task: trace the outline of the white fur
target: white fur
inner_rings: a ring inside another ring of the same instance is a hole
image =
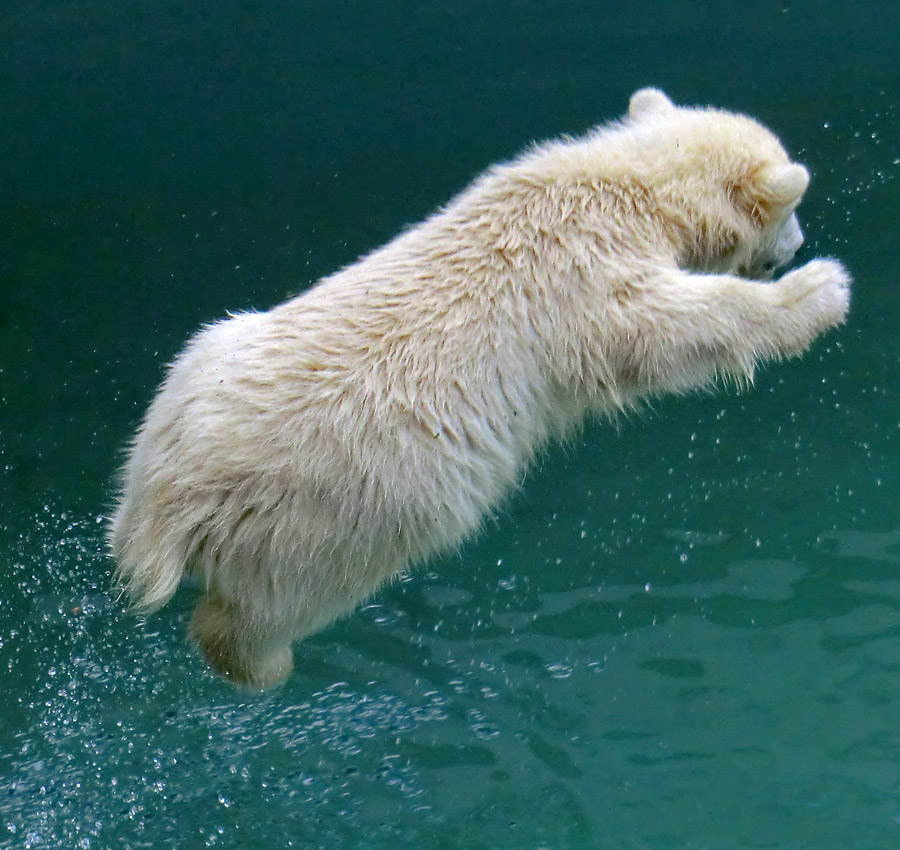
[[[186,570],[199,574],[208,592],[195,614],[191,632],[215,668],[239,681],[262,687],[289,674],[292,643],[351,609],[404,567],[457,546],[518,482],[537,449],[592,412],[602,413],[630,406],[645,395],[694,388],[723,374],[750,379],[757,361],[801,353],[818,334],[844,320],[849,300],[849,276],[835,260],[815,260],[769,285],[742,275],[790,260],[802,239],[794,212],[809,179],[804,167],[791,163],[774,135],[749,118],[716,110],[678,108],[656,89],[634,94],[628,117],[581,137],[540,144],[512,162],[493,167],[430,218],[305,293],[267,312],[241,314],[201,330],[172,365],[132,444],[109,536],[120,576],[136,607],[152,610],[170,599]]]

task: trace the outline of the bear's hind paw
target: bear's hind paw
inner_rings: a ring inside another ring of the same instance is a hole
[[[253,690],[263,690],[283,682],[293,671],[293,654],[290,642],[275,642],[260,631],[257,625],[243,618],[235,607],[218,598],[209,598],[197,604],[190,626],[190,634],[212,669],[236,685]]]

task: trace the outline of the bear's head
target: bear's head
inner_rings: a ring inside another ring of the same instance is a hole
[[[657,201],[661,222],[673,241],[678,264],[693,271],[729,272],[753,278],[770,277],[776,269],[788,263],[804,241],[795,211],[810,181],[806,167],[792,162],[776,137],[766,128],[746,116],[710,108],[677,107],[663,92],[651,88],[639,90],[632,96],[619,140],[629,148],[624,160],[633,163],[632,177],[644,184]]]

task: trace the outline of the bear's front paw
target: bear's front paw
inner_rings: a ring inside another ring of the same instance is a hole
[[[776,284],[778,305],[802,314],[817,332],[840,324],[845,320],[849,307],[851,278],[843,264],[836,259],[816,259],[787,274]]]

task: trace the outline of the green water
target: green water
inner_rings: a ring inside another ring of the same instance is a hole
[[[874,3],[640,4],[551,3],[125,2],[34,0],[0,10],[0,847],[6,848],[532,848],[715,848],[895,848],[900,845],[900,332],[900,243],[896,235],[900,194],[900,6]],[[249,698],[209,674],[183,638],[191,588],[151,619],[130,618],[109,589],[111,565],[102,552],[102,527],[117,459],[169,360],[198,325],[236,309],[269,306],[417,220],[486,166],[536,138],[583,129],[622,112],[632,89],[656,83],[680,102],[709,102],[750,112],[771,125],[815,176],[801,213],[809,241],[800,258],[836,253],[856,279],[851,321],[800,360],[766,369],[750,391],[665,400],[630,421],[589,424],[574,445],[549,451],[505,510],[458,555],[426,565],[351,617],[297,647],[297,673],[277,692]]]

